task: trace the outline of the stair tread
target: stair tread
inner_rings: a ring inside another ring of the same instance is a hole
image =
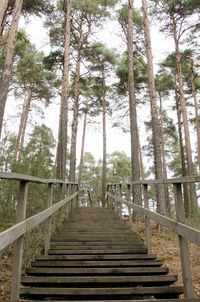
[[[87,276],[78,276],[80,277],[68,276],[61,277],[45,276],[40,277],[34,276],[28,276],[22,277],[22,283],[45,283],[45,282],[50,283],[82,283],[89,283],[93,282],[97,283],[125,283],[129,282],[134,283],[138,283],[142,282],[142,283],[163,282],[173,282],[177,281],[177,276],[173,275],[157,275],[153,276],[93,276],[95,277]]]
[[[32,268],[27,268],[26,271],[29,275],[30,273],[47,274],[127,274],[149,274],[164,273],[164,274],[168,272],[168,268],[166,267],[147,267],[149,268],[143,267],[131,267],[125,268],[127,267],[109,268],[59,268],[48,268],[48,270],[45,268],[36,267]]]
[[[57,295],[55,296],[64,295],[90,295],[122,295],[124,294],[129,295],[133,294],[134,295],[138,295],[142,294],[149,295],[160,293],[183,293],[183,287],[179,286],[160,286],[158,287],[120,287],[114,288],[116,287],[108,288],[84,288],[80,287],[72,288],[52,288],[46,287],[48,288],[40,287],[34,288],[26,287],[22,287],[21,290],[21,295],[25,294],[42,295],[42,294],[47,295]]]
[[[30,264],[34,267],[117,267],[126,266],[130,267],[147,266],[161,266],[163,263],[160,261],[142,260],[122,261],[118,260],[114,261],[87,261],[58,261],[60,260],[54,261],[48,261],[36,260],[38,261],[34,261]]]

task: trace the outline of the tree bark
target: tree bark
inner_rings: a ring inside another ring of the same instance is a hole
[[[133,2],[132,0],[128,0],[128,81],[129,103],[129,110],[130,122],[131,144],[131,163],[132,177],[132,181],[139,181],[140,179],[140,165],[139,154],[138,149],[139,151],[138,134],[137,117],[136,104],[135,91],[134,82],[134,78],[133,55]],[[142,200],[141,199],[141,193],[140,186],[133,186],[133,202],[137,204],[141,205]]]
[[[167,179],[167,166],[165,158],[165,145],[164,132],[164,128],[163,111],[162,98],[160,94],[159,93],[160,107],[160,120],[161,138],[161,147],[162,155],[163,173],[163,178],[166,179]],[[171,216],[171,207],[169,198],[169,194],[168,185],[164,185],[165,201],[166,211],[169,217]]]
[[[18,25],[19,23],[23,0],[16,0],[15,3],[13,12],[13,16],[10,29],[9,31],[6,50],[4,64],[2,74],[0,80],[0,138],[2,132],[3,120],[5,108],[10,82],[12,78],[12,69],[15,51],[16,41],[17,37]]]
[[[25,134],[27,123],[30,106],[32,98],[32,91],[28,91],[25,95],[24,104],[23,102],[23,107],[21,115],[20,122],[17,139],[15,147],[14,155],[14,159],[15,161],[19,159],[20,157],[20,151],[23,146],[24,142]]]
[[[86,106],[86,110],[84,114],[83,130],[82,137],[81,154],[80,158],[79,171],[78,184],[80,189],[80,187],[82,178],[83,166],[84,151],[85,147],[85,140],[86,134],[87,118],[87,108]]]
[[[153,139],[154,153],[154,157],[155,175],[156,179],[161,179],[163,176],[162,164],[161,149],[161,143],[160,138],[161,134],[160,131],[158,115],[157,106],[156,92],[154,76],[153,65],[152,52],[150,32],[148,15],[147,4],[146,0],[142,0],[143,16],[144,28],[145,44],[147,59],[148,82],[149,88],[150,97],[151,113],[152,125]],[[159,185],[156,187],[157,203],[157,212],[164,215],[166,214],[166,209],[164,199],[164,189],[163,185]]]
[[[78,127],[79,107],[79,91],[80,71],[80,67],[82,50],[82,41],[80,41],[79,44],[78,49],[77,60],[75,77],[74,96],[73,114],[73,118],[71,132],[71,139],[70,158],[70,170],[69,177],[70,181],[75,181],[76,169],[76,161],[77,137]]]
[[[4,28],[6,16],[6,13],[8,4],[8,0],[1,0],[0,5],[0,46],[2,42],[3,28],[4,30]]]
[[[190,176],[194,175],[193,163],[192,158],[192,152],[190,139],[190,135],[188,121],[187,114],[186,103],[183,86],[182,70],[181,61],[181,57],[179,48],[179,44],[177,36],[177,33],[176,22],[173,16],[171,16],[172,27],[173,31],[173,35],[175,47],[176,61],[177,75],[178,81],[178,85],[180,97],[181,110],[182,112],[184,130],[185,138],[186,156],[187,164],[188,175]],[[197,202],[196,189],[195,184],[191,184],[189,185],[190,191],[191,212],[195,212],[197,206]]]
[[[138,128],[138,134],[137,132],[138,140],[138,150],[139,156],[138,154],[139,158],[140,166],[140,171],[141,179],[144,180],[145,178],[145,173],[143,161],[142,154],[140,139],[139,130]]]
[[[199,116],[197,100],[195,84],[194,67],[194,65],[193,60],[192,60],[190,68],[190,74],[192,90],[192,94],[194,102],[195,116],[196,136],[197,134],[197,156],[198,162],[199,172],[200,174],[200,131]]]
[[[106,178],[107,166],[107,162],[106,158],[107,152],[107,140],[106,135],[107,137],[106,130],[106,107],[105,88],[105,80],[104,73],[102,70],[103,87],[102,102],[102,109],[103,129],[103,155],[102,172],[102,206],[105,207],[105,202],[106,188],[106,184],[107,176]]]
[[[183,177],[187,176],[187,172],[185,160],[185,156],[183,140],[182,129],[181,111],[179,97],[178,92],[176,86],[175,88],[175,95],[176,103],[177,117],[178,123],[179,141],[180,146],[181,164],[182,175]],[[191,212],[190,205],[190,199],[188,187],[188,184],[184,184],[183,186],[184,202],[185,214],[187,218],[189,216]]]
[[[57,154],[56,172],[58,180],[59,179],[63,179],[64,180],[66,176],[66,166],[67,146],[68,124],[68,109],[69,87],[69,71],[70,51],[70,47],[71,25],[71,11],[72,7],[71,0],[67,0],[66,22],[65,27],[65,42],[64,61],[62,81],[61,98],[60,110],[59,125],[58,137]]]

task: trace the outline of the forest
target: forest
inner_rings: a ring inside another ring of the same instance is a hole
[[[115,192],[109,193],[109,188],[117,189],[118,182],[121,199],[126,198],[140,208],[142,205],[158,216],[166,216],[165,221],[176,219],[193,227],[187,226],[189,230],[175,239],[174,233],[168,233],[165,237],[154,231],[153,238],[156,247],[154,251],[164,257],[162,248],[169,248],[169,254],[166,258],[175,270],[180,257],[177,253],[178,239],[181,247],[180,238],[186,240],[190,234],[200,234],[191,227],[199,229],[200,207],[200,89],[200,0],[22,0],[0,0],[0,173],[15,173],[59,181],[54,183],[31,182],[28,190],[26,186],[28,181],[11,181],[7,178],[0,178],[0,231],[4,231],[15,224],[19,209],[16,197],[21,187],[28,196],[27,210],[23,219],[30,219],[55,205],[59,198],[63,197],[62,184],[70,184],[72,203],[78,193],[88,194],[91,202],[104,207]],[[26,239],[24,246],[24,262],[19,264],[20,270],[43,250],[41,243],[45,227],[43,225],[30,235],[23,235]],[[8,301],[12,266],[11,255],[14,247],[7,245],[0,262],[2,269],[0,276],[0,294],[4,301]],[[199,277],[199,248],[191,244],[191,255],[193,259],[193,277],[196,294],[200,296]],[[56,214],[51,227],[52,214],[46,216],[50,231],[54,232],[62,219],[62,213]],[[140,223],[144,222],[140,216],[134,217],[129,213],[133,223],[138,222],[136,228],[139,233]],[[177,195],[183,194],[183,208],[179,209],[177,205]],[[173,181],[166,184],[168,180],[175,177],[181,178],[180,185]],[[155,225],[148,225],[153,231],[159,229],[159,223]],[[185,212],[186,220],[181,221],[181,212]],[[145,196],[148,190],[148,206],[145,205]],[[198,235],[193,235],[195,244],[199,239]],[[156,180],[155,185],[147,185],[152,180]],[[185,249],[182,257],[190,253]],[[144,186],[131,185],[138,182]],[[46,195],[50,203],[46,204]],[[122,190],[122,183],[126,189]]]
[[[0,164],[2,172],[13,172],[48,178],[65,179],[83,184],[91,187],[95,200],[105,201],[106,183],[136,181],[141,179],[164,178],[198,175],[200,170],[200,139],[199,116],[200,75],[199,70],[199,14],[200,6],[198,0],[144,0],[140,1],[92,0],[48,0],[18,0],[14,1],[0,0],[0,117],[1,151]],[[156,198],[156,208],[159,213],[172,215],[173,207],[170,192],[163,186],[159,186],[156,191],[152,189],[152,200]],[[184,197],[186,216],[194,215],[198,206],[198,186],[185,184],[184,189]],[[112,145],[112,131],[117,132],[119,143],[121,138],[126,137],[129,153],[122,149],[109,152],[107,147]],[[101,149],[101,159],[91,153],[86,144],[88,131],[93,131],[93,137],[99,136],[97,150]],[[12,191],[2,183],[1,193],[3,202],[2,215],[12,199]],[[39,47],[37,43],[39,32],[34,30],[34,22],[41,24],[48,42]],[[54,121],[54,128],[45,123],[49,108],[53,108],[49,118]],[[135,203],[140,203],[137,190],[133,194]],[[118,47],[113,46],[112,37],[116,37]],[[55,108],[60,108],[57,117],[56,112]],[[163,48],[165,53],[158,54]],[[153,48],[151,36],[154,37]]]

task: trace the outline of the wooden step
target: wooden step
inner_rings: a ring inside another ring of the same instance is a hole
[[[161,261],[141,260],[134,260],[130,261],[126,260],[119,260],[111,261],[113,260],[101,261],[85,261],[87,260],[81,261],[66,261],[60,260],[62,261],[57,260],[51,261],[45,261],[39,260],[41,261],[34,261],[31,263],[32,267],[97,267],[138,267],[142,267],[147,266],[145,267],[154,266],[161,266],[163,263]]]
[[[26,276],[23,276],[21,281],[22,285],[21,292],[22,301],[52,301],[56,302],[60,301],[73,302],[79,301],[92,302],[135,302],[151,302],[155,301],[170,302],[177,302],[179,297],[183,292],[183,288],[173,284],[177,281],[177,276],[172,275],[168,275],[169,269],[162,265],[162,261],[158,261],[154,255],[149,255],[143,240],[140,239],[136,233],[130,231],[129,227],[122,222],[111,210],[99,208],[81,208],[70,217],[70,221],[64,222],[61,230],[52,238],[48,255],[43,255],[38,257],[31,263],[31,267],[26,269]],[[193,299],[183,299],[182,302],[196,302],[199,300]]]
[[[124,300],[109,300],[109,302],[200,302],[200,299],[196,298],[192,299],[169,299],[152,299],[138,300],[140,299],[135,300],[131,299],[127,300],[123,299]],[[87,302],[108,302],[108,300],[87,300]],[[80,300],[62,300],[64,302],[80,302]],[[19,300],[19,302],[33,302],[36,300],[26,300],[22,299],[24,300]],[[52,300],[51,298],[51,302],[60,302],[61,300]],[[37,300],[37,302],[44,302],[44,300]]]
[[[76,277],[72,276],[68,277],[58,277],[46,276],[38,277],[36,276],[22,277],[21,284],[28,286],[32,285],[37,286],[41,286],[41,284],[44,286],[48,284],[50,288],[52,284],[56,286],[78,285],[82,284],[87,287],[93,285],[97,287],[104,286],[108,287],[112,285],[120,286],[124,285],[127,286],[131,284],[135,286],[148,284],[149,287],[154,284],[159,285],[157,284],[164,285],[162,284],[169,285],[177,281],[177,276],[161,275],[155,275],[151,276],[145,275],[147,276],[92,276],[94,277],[88,276],[82,276]]]
[[[42,255],[36,258],[36,260],[52,260],[50,261],[59,260],[144,260],[146,259],[153,260],[157,257],[155,255],[147,254],[109,254],[101,255],[103,254],[95,255],[91,254],[87,255],[88,254],[84,254],[80,255]]]
[[[125,248],[117,249],[101,249],[87,250],[79,249],[81,250],[60,249],[50,249],[49,252],[50,255],[55,254],[53,255],[59,254],[57,255],[62,254],[64,255],[69,254],[90,254],[129,254],[133,253],[134,254],[143,253],[143,254],[147,253],[147,248],[143,247],[144,248],[133,248],[129,249]]]
[[[50,296],[57,297],[61,296],[67,298],[71,296],[84,296],[88,297],[91,296],[95,297],[100,296],[110,296],[108,297],[117,296],[121,297],[124,296],[130,296],[134,297],[141,296],[152,296],[165,295],[165,297],[173,295],[178,297],[179,295],[183,293],[183,287],[173,286],[174,287],[164,286],[157,287],[122,287],[114,288],[116,287],[104,288],[84,288],[80,287],[72,288],[52,288],[36,287],[38,288],[22,287],[21,290],[21,296],[37,296],[41,297],[43,295],[46,297],[52,297]]]
[[[104,274],[111,275],[144,275],[167,274],[169,270],[168,269],[167,267],[132,267],[104,268],[59,268],[55,267],[53,268],[51,267],[47,269],[44,267],[32,267],[26,269],[26,273],[30,275],[83,275],[106,275]]]

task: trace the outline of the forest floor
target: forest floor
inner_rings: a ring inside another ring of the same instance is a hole
[[[170,232],[158,232],[154,224],[152,227],[152,253],[157,255],[158,259],[163,261],[165,265],[169,267],[170,274],[178,275],[178,280],[176,284],[178,285],[182,285],[182,277],[180,257],[178,236],[174,233]],[[190,255],[192,274],[193,284],[196,296],[200,298],[200,247],[192,243],[189,244]],[[135,231],[145,240],[144,224],[140,223],[134,224],[133,222],[133,230]]]
[[[155,226],[152,226],[152,244],[153,254],[157,255],[160,260],[164,261],[164,265],[168,266],[171,274],[178,275],[178,280],[177,284],[182,284],[181,264],[180,262],[178,237],[174,233],[166,232],[158,232]],[[10,291],[11,274],[12,262],[12,257],[13,247],[9,246],[4,252],[0,254],[0,302],[9,301]],[[25,255],[23,261],[23,267],[24,269],[26,264],[30,263],[30,259],[34,259],[35,255],[40,253],[43,246],[38,238],[42,238],[42,230],[38,230],[32,233],[30,237],[25,240]],[[190,243],[190,250],[192,270],[193,279],[193,283],[194,287],[197,297],[200,297],[200,247]],[[144,223],[133,224],[133,230],[140,234],[141,238],[145,239],[144,227]]]

